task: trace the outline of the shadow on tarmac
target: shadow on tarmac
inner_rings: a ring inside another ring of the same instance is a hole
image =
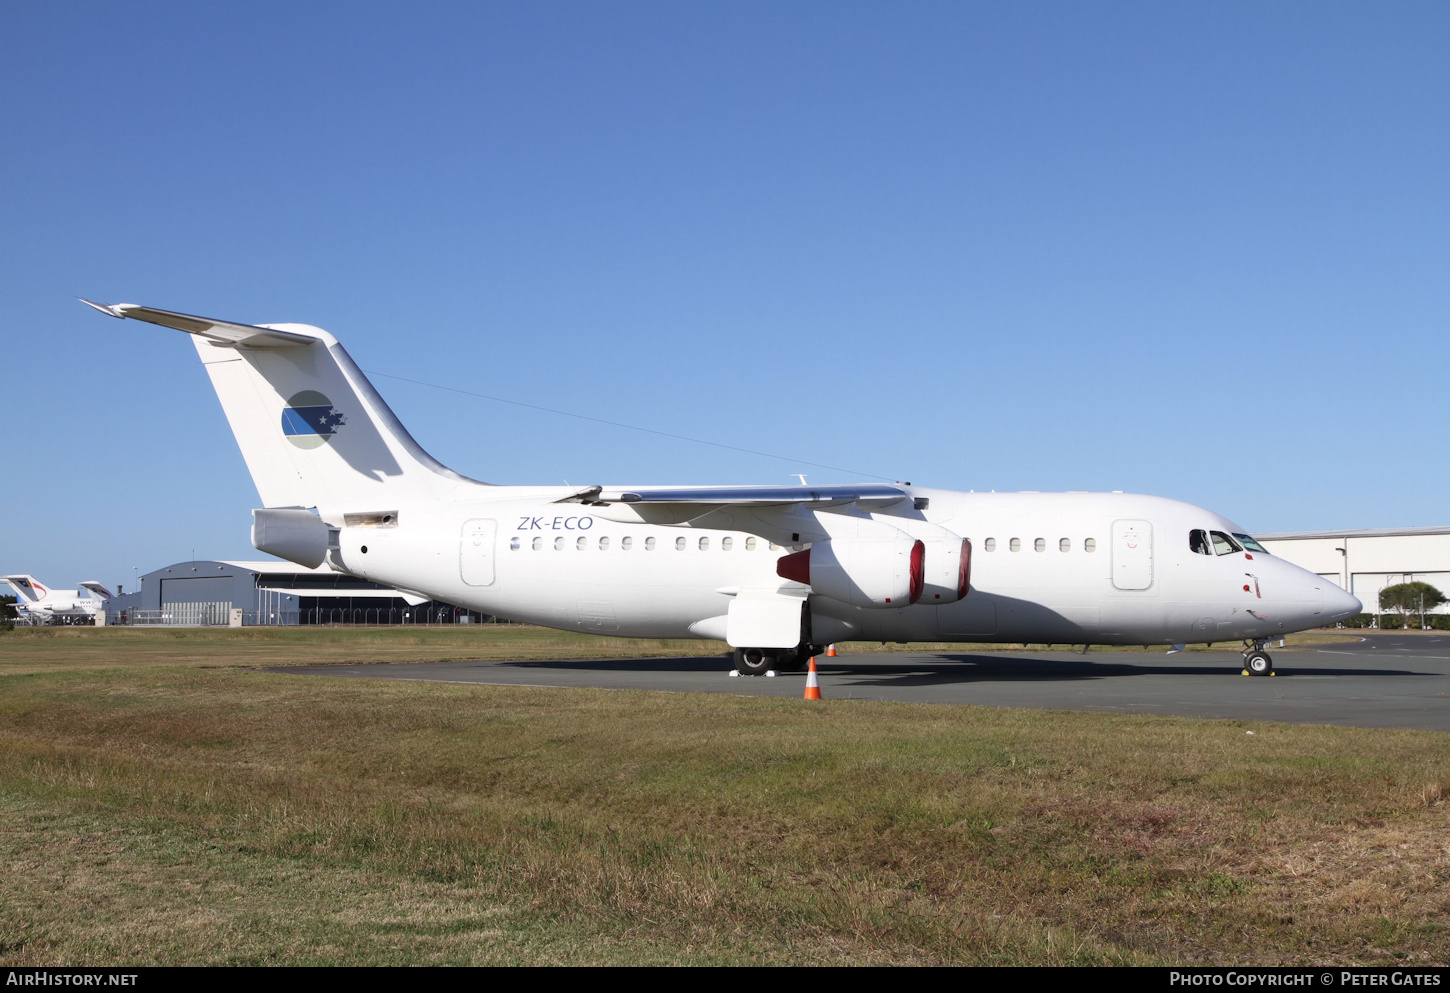
[[[1200,665],[1166,665],[1151,663],[1103,662],[1034,658],[1001,658],[992,655],[935,655],[940,661],[919,660],[908,662],[853,665],[839,657],[828,661],[817,657],[817,669],[823,675],[849,676],[859,685],[923,685],[993,681],[998,682],[1073,681],[1156,675],[1201,675],[1238,676],[1243,668],[1234,661]],[[516,668],[610,672],[680,672],[719,673],[732,665],[728,657],[666,658],[567,660],[521,660],[487,664]],[[1291,661],[1287,667],[1276,669],[1279,677],[1308,676],[1354,677],[1425,676],[1437,673],[1378,668],[1326,668],[1295,665]]]
[[[1034,682],[1091,680],[1159,675],[1184,676],[1240,676],[1243,666],[1234,662],[1212,665],[1176,665],[1082,662],[1042,659],[1003,660],[992,656],[945,656],[951,661],[945,664],[885,665],[855,668],[838,666],[835,671],[860,677],[855,682],[861,685],[926,684],[948,682]],[[1313,668],[1292,666],[1275,670],[1279,677],[1306,676],[1409,676],[1434,674],[1399,670],[1344,668]]]

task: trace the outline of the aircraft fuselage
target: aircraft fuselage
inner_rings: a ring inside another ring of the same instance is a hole
[[[927,509],[876,513],[872,518],[909,530],[913,521],[942,526],[972,541],[971,591],[958,602],[867,610],[813,594],[809,599],[815,642],[851,640],[1135,644],[1207,642],[1266,638],[1331,623],[1359,611],[1359,603],[1331,582],[1263,552],[1233,546],[1206,553],[1191,549],[1191,534],[1243,535],[1243,529],[1211,511],[1171,499],[1116,493],[967,493],[912,487],[910,491]],[[634,637],[722,637],[729,600],[744,590],[809,591],[776,575],[777,561],[802,545],[776,544],[745,531],[610,521],[611,507],[509,500],[507,487],[498,487],[496,497],[399,508],[395,527],[341,527],[333,563],[348,572],[484,612],[558,628]]]

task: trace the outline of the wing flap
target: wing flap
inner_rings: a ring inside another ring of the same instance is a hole
[[[733,486],[646,487],[601,487],[593,502],[636,505],[739,506],[770,506],[803,505],[817,510],[856,503],[864,509],[880,509],[910,499],[909,493],[899,487],[881,484],[860,485],[794,486],[747,485]]]

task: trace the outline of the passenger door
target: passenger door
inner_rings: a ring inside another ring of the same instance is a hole
[[[1153,580],[1152,524],[1142,520],[1120,520],[1114,522],[1112,551],[1113,567],[1112,577],[1114,587],[1119,590],[1145,590],[1151,587]]]
[[[473,586],[491,586],[495,580],[494,549],[498,523],[491,519],[474,519],[464,523],[461,536],[460,557],[460,572],[463,582]]]

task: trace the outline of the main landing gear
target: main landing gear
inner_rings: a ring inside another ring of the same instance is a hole
[[[734,669],[743,676],[763,675],[770,670],[789,671],[801,671],[805,670],[811,657],[820,653],[816,646],[805,644],[792,649],[763,648],[735,648],[734,653]]]
[[[1242,652],[1244,669],[1242,674],[1257,676],[1274,676],[1272,657],[1264,650],[1268,639],[1256,639],[1251,641],[1245,640]]]

